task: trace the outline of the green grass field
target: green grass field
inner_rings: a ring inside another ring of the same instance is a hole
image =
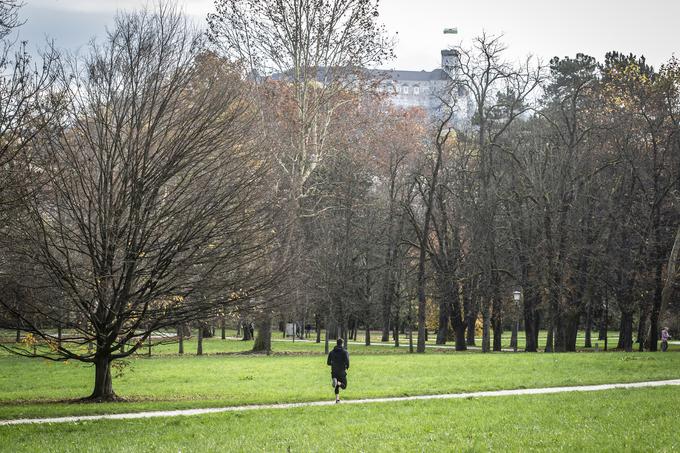
[[[56,363],[8,356],[0,357],[0,418],[117,412],[143,410],[320,400],[330,398],[329,375],[324,356],[316,354],[287,356],[227,355],[192,356],[162,355],[132,358],[121,376],[114,377],[114,390],[130,401],[119,404],[78,404],[63,402],[88,395],[91,390],[94,371],[92,367],[74,362]],[[347,398],[393,396],[503,389],[639,381],[680,377],[680,353],[631,353],[514,354],[508,353],[485,354],[477,353],[435,353],[421,354],[353,354]]]
[[[423,401],[286,409],[145,420],[117,421],[110,420],[62,424],[0,427],[0,451],[468,451],[505,450],[628,451],[649,450],[670,451],[680,449],[671,421],[680,417],[680,388],[671,387],[576,394],[483,398],[467,400]],[[114,377],[114,390],[128,401],[121,403],[87,404],[72,402],[91,393],[94,368],[74,362],[58,363],[0,354],[0,419],[131,412],[139,411],[324,400],[333,399],[322,343],[275,341],[273,356],[247,354],[253,343],[215,338],[205,340],[203,357],[195,356],[195,338],[185,342],[186,355],[178,356],[176,344],[157,345],[149,358],[141,354],[131,357],[121,375]],[[680,378],[680,353],[588,353],[549,354],[456,352],[451,349],[428,349],[427,354],[408,354],[407,347],[350,345],[352,364],[345,399],[467,392],[473,391],[642,381]]]
[[[484,398],[459,400],[423,401],[269,410],[144,420],[115,421],[109,420],[62,424],[0,427],[0,450],[16,452],[72,452],[95,451],[118,452],[194,452],[217,451],[242,452],[273,452],[354,451],[360,452],[467,451],[677,451],[680,447],[680,438],[671,423],[680,416],[680,392],[675,388],[619,390],[590,393]]]

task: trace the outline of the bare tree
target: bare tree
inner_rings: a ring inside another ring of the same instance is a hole
[[[306,244],[300,223],[302,217],[316,215],[318,206],[303,201],[316,191],[313,175],[328,157],[333,147],[328,146],[333,128],[344,106],[357,100],[372,82],[365,77],[365,68],[376,65],[392,55],[392,45],[385,37],[384,28],[378,22],[377,0],[335,0],[329,1],[307,0],[217,0],[216,12],[208,16],[209,34],[212,42],[223,55],[242,64],[250,77],[259,82],[276,80],[278,102],[272,103],[265,83],[260,83],[255,97],[263,108],[263,128],[271,145],[272,155],[276,156],[278,178],[275,187],[281,200],[287,204],[288,237],[284,239],[286,256],[302,257]],[[264,111],[282,105],[287,113],[280,122],[270,123]],[[301,288],[292,281],[301,281],[305,277],[292,273],[289,287]],[[261,326],[269,322],[267,313],[263,311]]]
[[[22,23],[19,19],[19,10],[25,4],[18,0],[0,0],[0,39],[5,38],[14,29],[20,26]]]
[[[44,50],[41,67],[36,67],[26,49],[26,43],[20,43],[17,47],[14,43],[3,40],[0,44],[0,197],[0,215],[15,206],[21,191],[18,186],[26,186],[28,176],[27,171],[31,161],[30,145],[38,133],[43,130],[60,109],[57,96],[49,92],[54,79],[54,68],[58,58],[56,51],[50,45]],[[13,2],[0,2],[0,31],[3,26],[4,4]],[[0,32],[0,40],[6,36]]]
[[[61,68],[60,85],[69,103],[61,120],[41,136],[35,151],[41,156],[39,171],[43,176],[43,190],[26,198],[26,213],[13,223],[15,259],[41,286],[57,288],[62,296],[48,307],[32,305],[16,310],[2,301],[5,308],[21,318],[24,329],[45,342],[36,352],[12,346],[13,353],[57,360],[72,359],[96,365],[95,382],[91,400],[115,400],[111,377],[111,362],[133,354],[154,331],[201,319],[215,308],[260,296],[271,281],[266,258],[271,250],[270,212],[261,190],[270,165],[250,127],[257,110],[248,102],[249,90],[238,73],[220,65],[206,64],[200,37],[172,6],[160,5],[157,10],[118,15],[103,44],[92,43],[88,55]],[[59,341],[42,326],[59,323],[75,333]],[[91,351],[84,350],[83,344],[95,344]],[[33,322],[38,317],[48,322]]]
[[[291,84],[296,116],[296,135],[292,155],[280,156],[279,165],[291,179],[294,196],[300,197],[304,190],[303,186],[318,164],[323,161],[330,124],[334,120],[339,108],[349,101],[345,93],[360,86],[363,69],[380,63],[392,55],[391,44],[385,37],[384,29],[377,21],[377,2],[373,0],[336,0],[325,2],[314,0],[218,0],[216,4],[216,13],[208,15],[211,39],[231,59],[242,62],[253,76],[259,78],[272,75]]]
[[[493,350],[501,350],[502,316],[502,298],[500,292],[500,278],[496,247],[497,242],[495,224],[499,208],[497,193],[500,174],[498,155],[504,152],[502,141],[511,124],[529,110],[528,101],[530,94],[540,86],[542,71],[540,66],[534,66],[531,57],[519,65],[512,65],[504,60],[505,47],[499,36],[489,36],[485,35],[475,38],[471,49],[457,48],[460,61],[453,82],[453,89],[462,88],[473,100],[474,108],[473,127],[469,132],[476,141],[479,150],[477,216],[473,233],[479,268],[483,282],[481,294],[483,299],[481,305],[484,324],[482,348],[488,352],[490,344],[489,329],[493,323],[494,339]]]
[[[411,222],[417,234],[419,255],[418,261],[417,282],[418,314],[418,336],[416,352],[425,353],[426,329],[426,260],[428,256],[428,251],[432,249],[430,237],[432,218],[438,181],[448,141],[453,131],[450,123],[455,109],[451,106],[447,106],[444,116],[435,123],[435,135],[432,147],[434,151],[425,165],[428,173],[415,175],[418,191],[422,199],[422,220],[415,213],[414,208],[409,211]]]

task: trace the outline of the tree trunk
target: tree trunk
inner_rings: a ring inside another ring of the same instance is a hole
[[[257,335],[252,350],[256,352],[265,352],[270,355],[271,351],[271,339],[272,335],[271,324],[271,316],[267,309],[258,320],[257,327]]]
[[[609,302],[608,304],[608,299],[605,299],[604,321],[603,323],[604,327],[604,350],[607,351],[608,349],[608,333],[609,315],[608,308]]]
[[[551,321],[551,317],[549,315],[548,317],[547,336],[546,341],[545,352],[553,352],[554,350],[554,329]]]
[[[451,320],[451,325],[452,325],[455,337],[455,347],[456,351],[463,351],[467,350],[466,333],[467,325],[465,321],[460,316],[454,313]]]
[[[16,330],[15,341],[16,343],[20,343],[21,341],[21,331],[19,327],[18,326]]]
[[[490,352],[490,324],[489,307],[490,301],[486,300],[482,301],[483,306],[482,313],[483,321],[482,344],[482,352]]]
[[[659,286],[656,286],[655,291],[652,308],[650,315],[650,326],[647,337],[648,349],[652,352],[657,352],[659,335],[659,321],[663,299],[662,296],[663,288]],[[657,268],[657,273],[661,273],[660,272]]]
[[[587,302],[586,313],[585,331],[585,335],[584,348],[592,348],[591,332],[593,320],[592,319],[592,298]]]
[[[321,341],[321,334],[320,319],[318,315],[315,315],[315,324],[316,338],[316,342],[318,345]]]
[[[329,340],[337,340],[338,336],[338,332],[339,328],[334,321],[331,321],[326,327],[326,336],[327,336]]]
[[[566,321],[563,313],[558,309],[557,315],[554,321],[554,326],[553,330],[554,334],[554,352],[566,352]]]
[[[202,325],[199,325],[198,329],[197,338],[197,355],[199,356],[203,355],[203,338],[204,330]]]
[[[622,312],[621,317],[621,325],[619,341],[619,348],[623,349],[627,352],[632,352],[632,342],[633,320],[633,316],[632,312]]]
[[[348,323],[347,319],[344,319],[342,324],[341,326],[340,339],[341,337],[344,341],[344,349],[348,349],[349,337],[348,331],[349,333]]]
[[[113,390],[112,383],[110,361],[108,357],[97,356],[95,359],[95,383],[93,392],[88,399],[98,401],[111,401],[116,399],[116,396]]]
[[[179,341],[179,347],[178,354],[184,354],[184,329],[182,326],[178,326],[177,329],[177,333]]]
[[[537,349],[541,348],[540,347],[539,342],[539,337],[541,322],[542,312],[538,310],[535,309],[534,314],[535,312],[534,325],[534,341],[536,345]]]
[[[466,346],[475,346],[475,341],[477,313],[476,305],[474,301],[472,289],[474,285],[468,284],[467,291],[463,287],[463,301],[465,321],[467,325],[466,332]]]
[[[424,252],[425,242],[421,245],[422,249],[418,273],[418,292],[418,309],[417,313],[418,329],[418,335],[416,351],[418,353],[425,353],[425,341],[426,335],[425,331],[426,325],[426,297],[425,288],[426,284],[425,275],[425,250]],[[412,328],[409,324],[409,335],[412,336]]]
[[[513,321],[512,325],[511,334],[510,344],[510,348],[513,348],[516,352],[518,345],[517,337],[518,335],[517,321]]]
[[[388,305],[383,305],[383,311],[382,315],[383,315],[382,333],[381,342],[389,342],[390,327],[391,311]]]
[[[608,319],[608,315],[607,311],[605,306],[605,308],[603,308],[602,313],[600,319],[598,334],[598,339],[599,341],[603,341],[607,338],[607,334],[608,326],[607,327]]]
[[[370,326],[368,321],[366,321],[365,330],[365,345],[370,347],[371,343],[370,330]]]
[[[329,354],[329,323],[327,317],[324,325],[325,329],[324,341],[325,349],[325,354]]]
[[[493,351],[502,351],[502,334],[503,330],[502,321],[502,299],[496,294],[493,299],[492,312],[493,341]]]
[[[440,294],[441,300],[439,304],[439,321],[437,334],[436,339],[436,345],[442,345],[446,344],[447,336],[448,338],[449,319],[450,303],[446,299],[447,294]]]
[[[394,345],[395,347],[399,347],[400,343],[399,342],[399,318],[397,313],[395,316],[393,327],[393,333]]]
[[[465,339],[465,333],[467,325],[464,315],[464,295],[462,286],[454,284],[450,284],[450,279],[445,286],[446,292],[446,298],[451,301],[448,305],[448,310],[450,322],[454,334],[455,348],[458,351],[468,350]],[[449,331],[449,326],[445,326],[447,335]]]
[[[576,344],[580,319],[579,313],[572,313],[566,316],[564,329],[565,351],[570,352],[576,352]]]
[[[638,322],[637,335],[636,341],[638,344],[640,353],[644,351],[645,339],[645,332],[646,322],[645,310],[641,305],[640,310],[640,314]]]
[[[252,334],[251,328],[250,327],[250,323],[246,322],[245,321],[242,325],[242,330],[243,334],[242,341],[249,341],[253,339]]]
[[[623,332],[625,328],[624,324],[625,322],[623,312],[622,313],[619,324],[619,335],[617,345],[617,349],[624,349],[624,336]]]
[[[466,335],[466,345],[471,346],[476,346],[475,339],[476,321],[476,317],[469,316],[466,320],[467,324]]]
[[[535,331],[536,327],[535,318],[536,320],[536,309],[535,311],[536,302],[535,298],[536,296],[534,291],[530,289],[525,289],[525,295],[523,299],[524,303],[523,309],[525,333],[525,352],[537,352],[538,348]]]
[[[454,328],[455,338],[455,351],[463,351],[467,350],[466,339],[466,323],[460,323]]]
[[[221,319],[221,339],[224,340],[226,339],[226,320],[224,316]]]
[[[423,225],[419,240],[419,255],[417,277],[417,285],[418,307],[417,317],[418,325],[417,353],[425,353],[426,331],[426,279],[425,264],[427,253],[428,242],[435,190],[437,186],[437,179],[442,160],[443,149],[446,139],[442,142],[442,133],[444,124],[441,125],[437,139],[437,155],[430,183],[428,189],[427,199],[425,207],[425,213]]]

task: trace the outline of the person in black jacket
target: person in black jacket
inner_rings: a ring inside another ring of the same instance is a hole
[[[336,399],[336,403],[340,402],[339,394],[340,388],[346,389],[347,385],[347,375],[346,371],[349,367],[349,354],[343,347],[343,340],[338,338],[336,347],[328,354],[327,365],[331,366],[331,370],[332,384],[335,390]]]

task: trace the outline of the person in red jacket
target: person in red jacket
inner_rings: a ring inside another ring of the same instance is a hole
[[[339,394],[342,387],[343,391],[347,386],[347,370],[350,364],[349,359],[349,355],[346,349],[343,348],[343,340],[338,338],[336,347],[329,353],[327,360],[327,365],[331,367],[332,384],[335,390],[336,399],[336,403],[340,403],[340,398]]]

